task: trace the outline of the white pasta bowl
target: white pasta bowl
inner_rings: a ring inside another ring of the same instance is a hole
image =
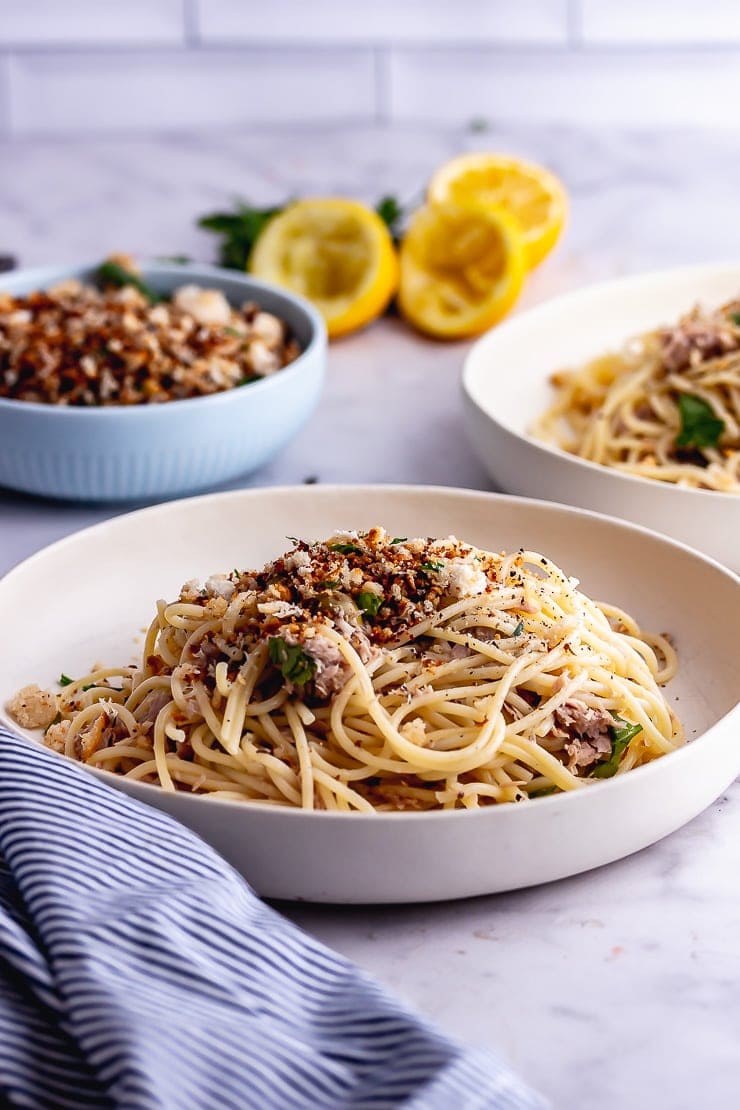
[[[453,489],[372,486],[249,490],[173,502],[117,518],[60,541],[17,566],[0,583],[0,626],[7,646],[0,670],[0,706],[29,681],[54,689],[60,673],[84,674],[96,659],[113,665],[132,661],[141,650],[141,630],[151,620],[157,598],[174,598],[184,580],[237,566],[260,566],[287,548],[286,533],[316,539],[341,528],[366,528],[379,523],[398,535],[457,536],[483,548],[540,550],[581,581],[581,589],[593,598],[617,603],[638,619],[643,628],[672,633],[680,655],[680,672],[665,693],[685,724],[688,745],[645,766],[568,794],[472,810],[376,814],[306,811],[175,793],[93,769],[105,782],[171,814],[209,841],[265,896],[326,902],[367,903],[429,901],[509,890],[572,875],[626,856],[669,834],[707,807],[740,772],[740,672],[736,645],[740,616],[740,579],[711,560],[651,532],[598,515],[542,502]],[[17,729],[2,707],[0,720]]]
[[[203,264],[182,266],[151,263],[140,267],[144,280],[159,293],[168,295],[187,283],[221,291],[233,306],[251,299],[286,322],[300,345],[302,354],[286,367],[246,386],[204,396],[152,404],[73,407],[0,398],[0,486],[47,497],[83,501],[124,501],[170,497],[198,491],[259,468],[277,453],[309,418],[319,399],[326,365],[326,330],[320,315],[307,300],[245,274]],[[0,291],[23,295],[70,278],[92,281],[97,267],[87,266],[30,269],[1,276]]]
[[[555,398],[548,380],[553,371],[581,364],[601,354],[620,348],[626,339],[664,323],[671,323],[699,302],[715,307],[740,293],[740,264],[686,267],[612,281],[569,293],[512,318],[481,338],[469,352],[462,375],[466,425],[470,441],[494,481],[507,492],[557,501],[618,516],[660,531],[697,548],[740,571],[740,495],[690,489],[627,474],[579,458],[534,438],[528,430]]]

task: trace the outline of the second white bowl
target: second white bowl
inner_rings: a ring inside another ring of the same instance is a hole
[[[688,489],[622,473],[582,459],[534,439],[527,430],[553,400],[549,379],[553,371],[578,364],[621,346],[629,337],[676,319],[699,301],[713,307],[740,294],[740,263],[675,269],[607,282],[562,296],[511,319],[483,337],[470,351],[462,376],[467,429],[472,445],[494,480],[507,492],[548,499],[618,516],[663,532],[716,558],[740,571],[740,495]]]

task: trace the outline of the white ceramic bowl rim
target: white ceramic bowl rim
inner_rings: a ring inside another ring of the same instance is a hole
[[[688,751],[716,730],[729,716],[738,714],[739,702],[700,735],[681,747],[627,773],[566,793],[572,806],[594,790],[615,792],[623,788],[638,775],[642,780],[660,774],[665,760],[676,762],[687,756]],[[423,486],[425,493],[453,494],[461,498],[479,498],[483,495],[493,501],[506,502],[524,502],[545,512],[564,510],[573,515],[611,523],[637,536],[644,535],[653,538],[658,534],[647,528],[600,513],[552,502],[484,491],[438,486]],[[185,795],[197,800],[198,805],[219,806],[238,811],[245,807],[271,813],[290,814],[290,819],[306,819],[326,821],[375,821],[378,815],[358,812],[306,810],[299,807],[275,806],[262,802],[239,802],[200,795]],[[506,820],[506,814],[528,810],[529,804],[510,803],[467,810],[463,809],[415,812],[399,811],[383,811],[382,816],[392,818],[396,822],[460,821],[481,819]],[[121,515],[112,519],[132,518],[145,519],[148,514],[182,510],[183,505],[195,505],[205,500],[226,502],[243,497],[243,490],[198,496],[150,506]],[[740,587],[740,576],[710,557],[685,544],[661,534],[659,539],[667,545],[696,556]],[[330,492],[351,490],[359,497],[383,489],[412,494],[418,486],[389,483],[385,485],[360,485],[354,486],[322,485],[321,489]],[[48,552],[73,543],[81,536],[104,530],[112,521],[104,521],[58,540],[16,565],[28,565]],[[535,799],[537,805],[562,804],[565,793]],[[105,781],[122,777],[112,772],[94,768],[85,768]],[[295,493],[305,487],[298,486],[276,486],[269,489],[276,494]],[[136,782],[139,789],[161,795],[162,788],[153,784]],[[58,753],[60,759],[68,758]]]
[[[254,395],[255,390],[262,392],[276,388],[276,381],[286,383],[302,371],[305,358],[324,342],[325,324],[322,317],[309,301],[277,285],[255,278],[248,274],[205,263],[195,263],[184,265],[139,261],[143,276],[151,276],[181,274],[185,280],[211,280],[217,283],[226,279],[244,284],[245,292],[265,291],[279,299],[284,300],[302,312],[312,327],[309,341],[295,360],[279,370],[244,387],[236,386],[205,396],[173,399],[169,401],[152,404],[70,406],[0,397],[0,409],[12,410],[22,404],[23,410],[57,414],[63,419],[71,413],[76,419],[109,418],[114,414],[125,419],[141,418],[144,413],[159,412],[173,405],[203,405],[211,407],[230,402],[236,396]],[[24,284],[39,275],[40,289],[49,284],[45,276],[51,267],[12,270],[0,277],[0,293],[7,289],[3,281],[20,279]],[[63,264],[53,267],[60,271],[68,269],[71,273],[89,269],[94,270],[100,265],[100,261],[92,263],[83,262],[67,266]]]
[[[586,291],[597,295],[603,291],[643,282],[646,286],[669,277],[696,274],[697,278],[708,270],[715,272],[724,267],[736,273],[739,264],[726,263],[718,266],[696,265],[657,270],[584,285],[535,306],[499,325],[476,342],[465,358],[461,381],[462,391],[484,411],[491,421],[546,456],[554,455],[567,460],[575,466],[587,469],[596,474],[608,473],[621,481],[651,489],[662,488],[669,492],[669,496],[679,493],[683,497],[720,499],[740,497],[740,493],[729,491],[702,490],[632,474],[585,459],[535,437],[526,431],[521,431],[495,414],[481,397],[475,386],[476,373],[474,367],[490,336],[518,327],[524,317],[535,322],[538,314],[551,310],[554,304],[566,307],[572,300],[581,298]],[[599,357],[599,352],[594,352],[593,358]],[[625,336],[625,342],[631,337]]]

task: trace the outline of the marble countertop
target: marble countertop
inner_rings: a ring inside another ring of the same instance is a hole
[[[283,907],[290,917],[365,967],[453,1035],[495,1048],[561,1108],[620,1110],[625,1107],[692,1110],[700,1100],[715,1110],[740,1106],[740,788],[738,784],[689,826],[652,848],[601,870],[537,889],[455,903],[414,907]],[[435,165],[462,149],[488,148],[518,151],[550,165],[566,180],[573,211],[566,240],[529,282],[521,308],[595,279],[681,263],[735,259],[740,256],[737,144],[735,135],[693,132],[610,134],[551,128],[498,129],[486,135],[408,128],[280,131],[78,141],[38,140],[0,145],[0,253],[13,253],[23,265],[98,257],[115,248],[152,256],[184,253],[212,261],[212,241],[194,228],[194,218],[240,195],[259,203],[328,190],[374,199],[389,191],[412,199]],[[458,380],[466,344],[438,345],[415,336],[398,320],[390,319],[331,347],[327,392],[316,416],[280,457],[259,473],[230,487],[300,483],[310,477],[323,482],[402,482],[490,488],[490,482],[463,439]],[[0,492],[0,573],[50,541],[122,510],[109,507],[71,506]]]

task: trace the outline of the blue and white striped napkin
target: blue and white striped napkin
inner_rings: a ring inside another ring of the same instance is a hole
[[[129,1110],[165,1110],[368,1107],[541,1109],[543,1101],[491,1054],[456,1044],[400,1004],[367,975],[268,908],[212,849],[175,821],[105,785],[73,763],[0,729],[0,1097],[3,1105],[36,1108],[120,1107]]]

